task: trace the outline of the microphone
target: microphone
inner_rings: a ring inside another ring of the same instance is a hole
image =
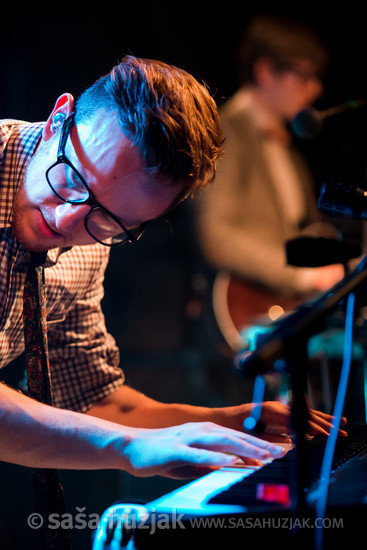
[[[359,108],[367,103],[367,98],[362,98],[355,100],[348,100],[343,104],[320,111],[313,108],[309,108],[302,110],[295,116],[290,125],[293,133],[298,137],[305,139],[312,139],[321,131],[325,119],[344,112],[350,110]]]

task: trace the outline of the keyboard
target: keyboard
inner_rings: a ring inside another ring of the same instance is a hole
[[[210,499],[208,503],[219,504],[244,505],[246,508],[259,505],[264,491],[259,493],[259,489],[268,486],[291,486],[296,457],[296,450],[292,448],[284,457],[274,460],[249,476],[239,481]],[[352,425],[345,428],[349,436],[337,438],[332,469],[333,475],[352,459],[362,454],[367,458],[367,425]],[[323,459],[327,436],[317,436],[305,442],[305,460],[306,466],[305,479],[305,491],[309,492],[317,489]],[[274,491],[274,502],[277,506],[281,501]],[[367,462],[363,462],[366,474],[361,478],[367,479]],[[266,505],[271,505],[271,496]]]

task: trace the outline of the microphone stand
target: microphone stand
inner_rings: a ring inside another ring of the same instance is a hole
[[[307,467],[305,437],[308,425],[308,409],[305,396],[307,384],[307,360],[308,356],[307,351],[307,336],[298,335],[290,344],[286,346],[285,353],[287,360],[289,373],[290,385],[292,391],[291,424],[294,431],[294,461],[292,465],[293,469],[291,480],[291,493],[295,507],[295,517],[300,519],[305,517],[305,490],[307,482]]]
[[[292,394],[291,416],[292,426],[295,433],[295,467],[293,483],[293,489],[296,512],[301,519],[305,511],[305,496],[307,464],[305,453],[305,438],[308,422],[308,410],[305,397],[307,376],[307,346],[308,340],[311,336],[320,332],[325,323],[327,315],[350,293],[358,289],[367,280],[367,256],[365,256],[355,269],[335,285],[314,301],[306,302],[293,313],[277,322],[277,326],[273,331],[262,336],[258,348],[251,352],[239,352],[234,359],[234,365],[244,376],[257,377],[270,372],[283,373],[289,373]],[[257,411],[257,421],[260,416]]]

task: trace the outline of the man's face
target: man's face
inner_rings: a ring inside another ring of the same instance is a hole
[[[171,185],[144,171],[142,162],[136,149],[124,134],[119,124],[115,113],[101,110],[89,122],[74,125],[65,147],[65,154],[84,178],[98,201],[121,221],[127,229],[132,229],[151,219],[158,217],[168,209],[182,189],[181,184]],[[42,251],[57,247],[91,244],[95,242],[85,229],[84,220],[91,207],[85,204],[75,205],[64,202],[55,195],[48,184],[45,175],[46,171],[56,160],[59,137],[59,132],[47,139],[44,136],[26,171],[26,175],[17,192],[13,209],[13,230],[17,239],[25,248],[35,251]]]
[[[292,68],[278,72],[274,72],[272,78],[269,82],[270,90],[269,96],[272,98],[273,106],[281,117],[288,121],[292,120],[297,113],[302,110],[311,106],[322,93],[323,89],[322,83],[316,72],[316,68],[309,60],[296,60]]]

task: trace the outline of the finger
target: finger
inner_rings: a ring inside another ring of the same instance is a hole
[[[201,437],[200,440],[195,442],[195,447],[208,449],[219,450],[235,454],[242,457],[243,456],[260,460],[266,460],[272,457],[279,457],[284,455],[284,451],[283,448],[268,441],[256,437],[231,430],[227,430],[226,432],[220,432],[217,434],[207,434]]]
[[[273,457],[283,456],[283,449],[277,445],[249,434],[230,428],[224,428],[216,424],[210,423],[205,423],[205,426],[201,426],[202,429],[198,431],[197,426],[189,426],[189,428],[195,427],[184,434],[186,444],[196,448],[207,449],[232,453],[241,456],[247,456],[261,460],[269,458],[269,455]]]
[[[246,457],[242,457],[243,466],[244,465],[249,466],[260,467],[264,465],[264,463],[257,459],[254,459]]]
[[[325,413],[324,412],[312,409],[310,409],[310,414],[312,414],[319,417],[329,421],[332,422],[335,417],[332,415]],[[345,417],[341,417],[341,422],[340,420],[341,425],[345,425],[347,422],[347,418]]]
[[[335,421],[335,416],[329,415],[325,415],[327,416],[326,420],[329,424],[329,430],[332,425],[334,425]],[[340,426],[345,426],[347,423],[347,418],[345,417],[341,417],[340,420]],[[315,417],[318,420],[317,416],[318,417],[324,419],[325,419],[325,416],[321,417],[321,416],[316,414]],[[343,435],[347,435],[347,432],[343,431],[345,430],[340,430],[340,431]]]
[[[321,411],[309,408],[308,410],[309,414],[309,426],[308,433],[311,435],[324,434],[329,434],[334,418],[332,415],[325,413]],[[264,408],[264,413],[261,417],[265,420],[269,419],[268,424],[288,425],[290,418],[289,409],[285,404],[277,403],[270,408]],[[342,416],[340,425],[346,425],[347,419]],[[343,436],[348,435],[344,430],[340,430],[339,434]],[[283,432],[286,433],[292,433],[289,427]],[[274,432],[273,428],[268,428],[267,426],[266,431]]]
[[[329,434],[331,429],[333,425],[335,418],[331,416],[324,413],[320,413],[319,411],[314,411],[310,411],[309,424],[309,432],[311,435],[322,434]],[[339,429],[339,435],[345,436],[348,434],[343,430]]]
[[[273,443],[290,444],[292,443],[292,438],[282,434],[282,433],[271,432],[267,432],[263,434],[259,434],[258,437],[264,439]]]
[[[308,423],[307,433],[310,435],[329,435],[329,430],[325,428],[314,422],[310,421]]]
[[[210,451],[203,449],[190,448],[184,445],[178,445],[171,449],[171,453],[162,457],[157,457],[157,462],[153,463],[150,461],[132,469],[130,473],[143,477],[157,475],[178,479],[192,479],[223,467],[230,467],[234,465],[238,459],[236,455]]]
[[[332,426],[333,425],[329,424],[326,426],[320,426],[320,424],[310,421],[308,427],[307,433],[310,435],[329,435]],[[338,434],[343,437],[347,436],[348,434],[346,431],[339,429]]]
[[[176,460],[172,460],[167,464],[167,468],[164,474],[168,477],[179,479],[193,479],[207,474],[223,467],[231,467],[237,462],[238,458],[237,456],[218,452],[209,451],[205,449],[201,449],[186,447]]]
[[[284,454],[284,449],[278,445],[275,445],[272,440],[276,440],[278,435],[279,439],[278,442],[283,441],[283,437],[278,434],[266,434],[257,435],[256,437],[248,434],[246,434],[247,442],[264,449],[268,451],[272,457],[277,457]]]

